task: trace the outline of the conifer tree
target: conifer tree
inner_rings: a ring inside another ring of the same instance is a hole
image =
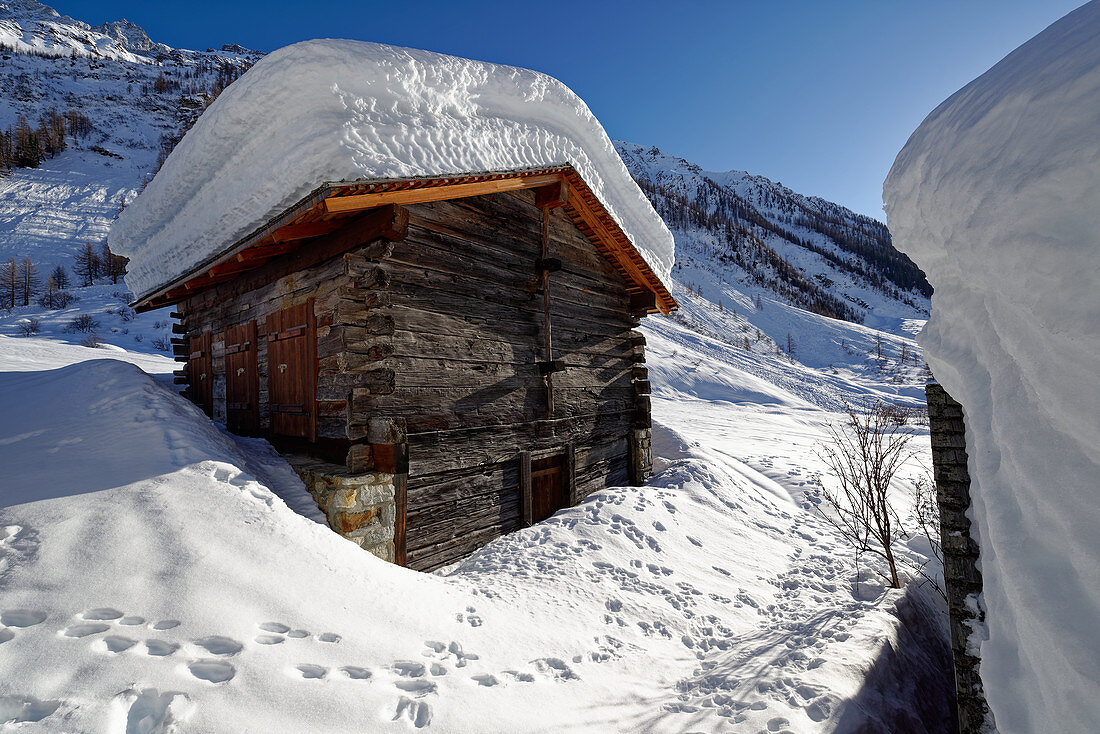
[[[16,298],[19,291],[19,273],[16,259],[12,257],[0,267],[0,307],[8,309],[13,308],[16,302]]]
[[[56,285],[58,290],[64,290],[68,288],[70,284],[70,281],[68,271],[61,265],[57,265],[48,277],[53,280]]]
[[[100,259],[91,242],[86,242],[83,247],[76,256],[74,270],[75,274],[81,279],[84,286],[89,286],[94,285],[94,279],[100,275],[101,266]]]
[[[27,306],[33,297],[38,293],[41,283],[40,279],[32,261],[28,256],[20,262],[18,267],[19,291],[23,306]]]

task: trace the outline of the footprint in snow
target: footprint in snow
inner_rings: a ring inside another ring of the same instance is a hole
[[[0,612],[0,624],[7,627],[24,628],[35,626],[43,622],[48,616],[45,612],[28,609],[11,609]]]
[[[189,671],[195,678],[217,684],[229,682],[236,675],[236,669],[232,664],[218,660],[196,660],[187,666]]]
[[[177,627],[181,624],[179,620],[171,619],[163,620],[156,622],[152,625],[152,629],[159,631],[163,631],[173,629]]]
[[[312,679],[317,680],[325,678],[329,670],[323,666],[312,664],[298,664],[295,668],[303,679]]]
[[[141,690],[131,689],[119,694],[116,698],[117,704],[126,711],[126,733],[155,734],[176,731],[175,725],[186,721],[194,711],[194,705],[186,694],[178,692],[161,692],[154,688]]]
[[[86,611],[81,616],[83,619],[93,621],[112,621],[117,620],[123,617],[123,612],[113,608],[98,608]]]
[[[432,716],[431,707],[426,702],[414,700],[404,696],[402,696],[399,701],[392,719],[394,721],[404,719],[410,722],[415,728],[422,728],[430,725]]]
[[[242,651],[243,645],[235,640],[227,637],[214,635],[193,641],[193,644],[205,650],[211,654],[226,657],[234,656]]]
[[[136,645],[138,641],[134,639],[117,635],[113,635],[102,638],[99,642],[102,642],[108,652],[117,654],[125,651]]]
[[[110,629],[110,625],[102,623],[84,623],[72,625],[63,630],[62,634],[67,637],[76,638],[81,638],[101,633]]]
[[[340,668],[340,670],[347,678],[355,680],[367,680],[372,676],[371,672],[367,669],[355,666],[345,666]]]
[[[40,700],[32,696],[14,695],[0,695],[0,720],[6,724],[17,724],[38,722],[52,715],[60,706],[61,700]]]
[[[173,655],[179,649],[180,645],[170,642],[155,639],[145,640],[146,652],[149,656],[160,657],[165,657]]]

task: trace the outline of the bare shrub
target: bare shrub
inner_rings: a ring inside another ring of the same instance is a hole
[[[30,336],[39,333],[41,325],[39,319],[35,318],[24,320],[18,323],[19,332],[24,336]]]
[[[171,351],[171,343],[170,338],[160,335],[152,338],[150,342],[153,347],[159,351],[166,352]]]
[[[72,333],[76,332],[83,333],[92,333],[99,325],[98,321],[93,318],[90,314],[81,314],[69,322],[66,327],[66,331]]]
[[[94,348],[100,347],[103,343],[102,339],[97,334],[93,333],[81,340],[80,345],[85,347]]]
[[[887,563],[889,575],[878,573],[893,588],[900,588],[894,544],[909,537],[900,519],[887,500],[891,483],[905,461],[914,455],[908,446],[912,436],[897,419],[896,414],[882,403],[866,405],[861,413],[849,405],[843,425],[829,427],[831,442],[820,449],[819,456],[832,471],[839,485],[836,490],[823,486],[822,494],[832,511],[822,515],[855,550],[858,557],[866,552],[879,557]]]

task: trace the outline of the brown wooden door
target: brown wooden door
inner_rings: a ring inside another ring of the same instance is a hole
[[[557,510],[569,505],[563,466],[563,454],[557,454],[552,456],[531,461],[532,521],[537,522],[552,516]]]
[[[210,331],[204,331],[201,335],[190,339],[190,352],[188,362],[190,397],[208,416],[212,415],[213,401],[213,380],[211,350],[211,335]]]
[[[257,435],[259,428],[259,408],[257,356],[257,332],[255,320],[246,324],[228,328],[225,332],[226,393],[227,427],[230,431],[242,435]]]
[[[315,381],[316,377],[316,343],[312,299],[308,302],[269,314],[266,323],[267,341],[268,395],[272,434],[304,438],[312,441],[316,439]]]

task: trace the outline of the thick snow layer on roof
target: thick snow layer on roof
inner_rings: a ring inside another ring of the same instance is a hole
[[[131,258],[127,282],[138,297],[151,292],[239,241],[326,182],[419,177],[534,168],[571,163],[660,278],[667,280],[673,259],[673,238],[629,175],[602,128],[582,100],[560,82],[537,72],[410,49],[347,40],[317,40],[294,44],[268,55],[225,91],[190,130],[143,193],[122,214],[108,236],[112,250]]]
[[[981,645],[981,673],[998,728],[1002,732],[1094,731],[1100,714],[1096,683],[1100,678],[1100,386],[1097,379],[1100,356],[1100,3],[1093,1],[1059,20],[942,104],[923,122],[899,155],[884,187],[888,219],[895,243],[925,270],[934,289],[932,316],[920,338],[937,379],[965,407],[973,502],[972,513],[981,547],[989,639]]]

